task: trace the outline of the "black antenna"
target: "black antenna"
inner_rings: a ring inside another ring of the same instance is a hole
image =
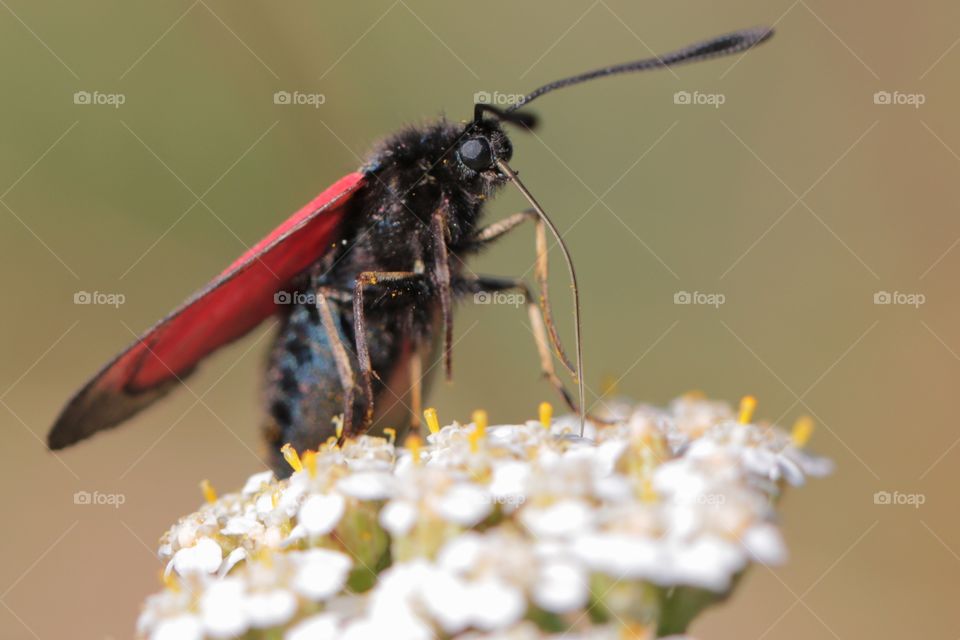
[[[484,113],[488,112],[493,114],[497,119],[528,129],[533,129],[537,126],[538,120],[534,114],[524,113],[513,113],[485,103],[476,103],[474,113],[474,123],[479,122],[482,118]]]
[[[507,121],[511,121],[510,113],[523,107],[540,96],[557,89],[602,77],[624,73],[644,71],[704,60],[743,52],[769,39],[775,33],[771,27],[756,27],[720,36],[659,56],[598,69],[555,81],[536,89],[519,101],[501,112]],[[495,113],[500,110],[488,109],[485,104],[483,110],[475,109],[475,115],[479,117],[487,110]]]
[[[481,121],[485,113],[489,112],[502,121],[532,129],[536,124],[536,118],[531,115],[514,112],[541,96],[554,90],[602,77],[624,73],[644,71],[704,60],[743,52],[769,39],[774,33],[771,27],[759,27],[739,31],[707,40],[661,56],[602,68],[552,82],[536,89],[518,102],[505,109],[482,103],[475,104],[474,119],[471,128]],[[497,160],[496,164],[501,173],[511,181],[528,201],[558,242],[568,268],[573,296],[576,360],[579,403],[580,435],[583,436],[586,413],[582,350],[582,336],[579,291],[572,258],[559,230],[509,165],[502,160]]]

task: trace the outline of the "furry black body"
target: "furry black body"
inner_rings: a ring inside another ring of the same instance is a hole
[[[512,154],[511,143],[496,120],[460,125],[442,121],[402,131],[383,142],[363,168],[368,180],[351,201],[340,240],[300,279],[270,353],[265,392],[269,418],[265,429],[276,471],[287,469],[278,450],[287,442],[299,450],[314,449],[336,433],[335,421],[344,416],[343,434],[354,435],[370,428],[392,427],[401,431],[410,424],[409,394],[416,381],[409,377],[410,359],[418,354],[427,362],[443,326],[443,295],[453,297],[482,287],[475,279],[464,276],[463,261],[483,244],[474,239],[485,202],[507,179],[494,168],[478,171],[468,167],[458,153],[464,142],[479,138],[487,141],[494,156],[507,162]],[[363,273],[411,273],[403,279],[366,284],[363,297],[363,324],[371,368],[370,383],[372,399],[364,392],[357,337],[358,326],[354,303],[357,282]],[[334,340],[341,340],[350,363],[353,391],[350,395],[338,371]],[[321,296],[327,300],[338,336],[332,337],[325,327],[316,300]],[[435,220],[442,218],[446,239],[437,238]],[[387,424],[386,418],[395,416],[403,422]],[[406,410],[387,413],[387,408],[398,406]]]

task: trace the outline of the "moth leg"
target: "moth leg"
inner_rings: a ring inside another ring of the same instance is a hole
[[[333,316],[327,296],[334,297],[343,292],[322,289],[317,292],[316,306],[320,315],[323,326],[331,345],[338,374],[344,395],[342,431],[340,437],[341,441],[350,430],[353,424],[354,395],[356,386],[356,380],[350,359]]]
[[[477,246],[482,246],[496,240],[514,229],[527,220],[536,220],[536,276],[540,293],[538,299],[543,319],[551,343],[561,361],[570,374],[576,376],[575,369],[563,348],[553,319],[552,308],[549,302],[547,244],[546,226],[533,208],[528,208],[478,230],[469,240]]]
[[[458,284],[468,292],[477,293],[495,293],[513,290],[519,292],[524,295],[524,299],[532,329],[535,344],[538,352],[542,374],[557,391],[572,412],[579,413],[579,409],[575,400],[556,373],[544,320],[540,307],[532,301],[532,296],[530,288],[523,280],[488,276],[480,276],[475,278],[463,278]]]
[[[431,225],[435,255],[433,266],[433,278],[439,288],[444,333],[443,346],[444,371],[447,381],[452,380],[452,359],[453,325],[452,309],[453,301],[448,249],[449,235],[447,220],[450,213],[449,199],[444,198],[440,206],[435,211],[432,217]]]
[[[355,342],[357,349],[357,357],[360,369],[360,377],[367,400],[366,414],[363,419],[363,426],[365,430],[372,422],[374,410],[374,400],[372,386],[372,376],[378,375],[372,369],[371,361],[366,336],[366,326],[364,308],[364,290],[366,286],[382,284],[398,284],[409,283],[422,280],[422,274],[408,271],[380,272],[376,271],[364,271],[359,274],[354,284],[353,301]]]
[[[536,221],[536,274],[540,296],[539,300],[545,325],[555,350],[560,360],[570,374],[579,379],[580,374],[571,363],[562,346],[552,315],[552,308],[549,302],[548,285],[548,270],[546,224],[538,217]]]
[[[484,245],[497,239],[513,230],[525,221],[538,218],[535,209],[528,208],[479,229],[470,237],[470,242],[480,245]]]

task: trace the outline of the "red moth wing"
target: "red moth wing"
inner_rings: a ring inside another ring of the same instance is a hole
[[[364,174],[351,173],[338,181],[290,217],[244,253],[217,277],[178,308],[142,335],[101,370],[68,402],[48,435],[50,449],[60,449],[124,421],[167,393],[207,355],[247,333],[276,311],[274,294],[321,257],[340,236],[340,225],[351,197],[364,185]]]

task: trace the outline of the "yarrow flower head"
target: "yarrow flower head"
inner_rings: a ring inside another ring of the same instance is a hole
[[[553,418],[550,406],[540,406],[538,421],[490,427],[485,412],[475,412],[472,423],[441,426],[435,411],[426,415],[431,432],[423,439],[412,435],[402,447],[389,438],[364,436],[308,452],[283,451],[294,472],[289,479],[276,480],[269,471],[249,477],[240,492],[218,496],[208,482],[202,485],[207,504],[172,527],[161,539],[160,555],[166,564],[163,591],[148,598],[138,624],[138,636],[152,640],[216,638],[542,638],[565,635],[584,638],[663,637],[682,632],[703,607],[725,598],[749,563],[784,563],[787,552],[774,518],[777,499],[784,488],[830,472],[830,463],[805,450],[812,424],[802,420],[790,435],[776,426],[753,423],[753,399],[745,399],[737,413],[727,405],[688,394],[663,409],[621,401],[609,402],[601,420],[589,421],[582,437],[575,417]]]

